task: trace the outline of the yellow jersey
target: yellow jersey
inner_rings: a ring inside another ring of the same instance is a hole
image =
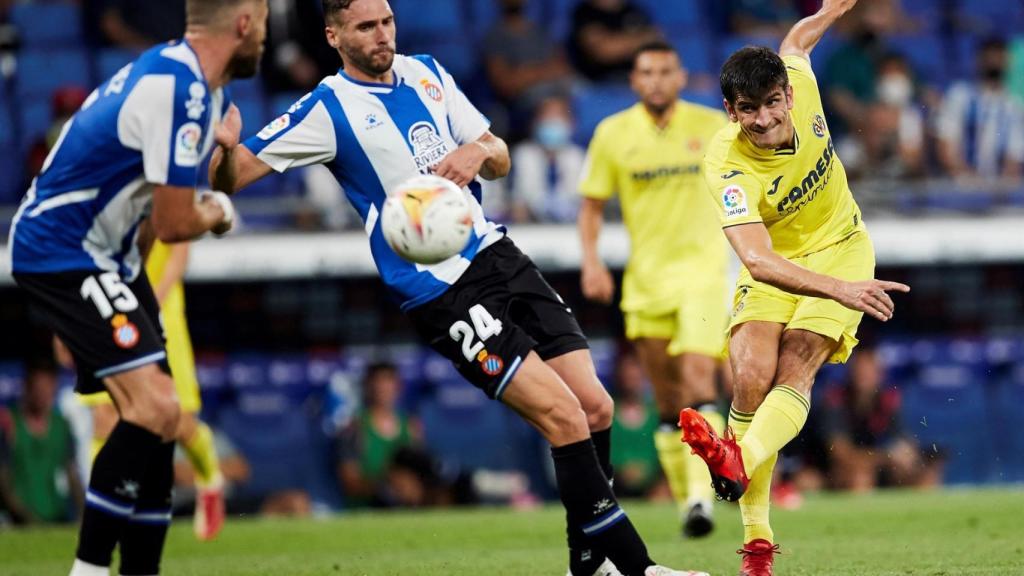
[[[579,189],[582,196],[607,200],[617,193],[632,246],[624,277],[622,307],[623,311],[666,312],[678,308],[688,289],[702,287],[705,282],[719,281],[727,272],[728,258],[725,238],[715,222],[715,205],[709,199],[703,174],[702,161],[712,136],[728,123],[724,112],[679,100],[667,126],[661,130],[641,103],[607,118],[600,123],[591,141]]]
[[[155,240],[146,260],[145,269],[150,284],[155,287],[163,276],[171,253],[170,247],[159,240]],[[183,283],[179,280],[171,288],[165,300],[161,305],[161,313],[164,319],[165,323],[171,320],[184,315],[184,296]]]
[[[794,93],[794,107],[790,112],[795,130],[795,149],[768,150],[755,147],[743,136],[738,123],[730,124],[714,137],[704,163],[708,187],[717,206],[722,227],[761,222],[767,227],[775,252],[787,258],[801,257],[821,250],[838,242],[864,227],[859,209],[850,190],[845,169],[835,153],[835,147],[826,124],[817,82],[808,60],[792,54],[783,58]]]

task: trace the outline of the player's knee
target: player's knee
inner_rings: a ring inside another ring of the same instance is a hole
[[[738,409],[745,411],[751,411],[757,408],[767,395],[771,388],[774,376],[771,366],[767,363],[752,362],[734,367],[734,403]]]
[[[586,414],[589,430],[594,431],[599,431],[608,429],[612,424],[614,413],[614,402],[609,395],[605,393],[587,409]]]
[[[568,395],[565,397],[557,399],[549,405],[540,419],[542,428],[549,441],[555,444],[565,444],[585,439],[590,435],[587,416],[578,400],[572,396]]]
[[[180,406],[174,389],[173,382],[167,375],[161,375],[157,380],[129,397],[129,401],[123,403],[120,407],[122,418],[160,436],[165,440],[172,440],[176,433],[180,416]]]

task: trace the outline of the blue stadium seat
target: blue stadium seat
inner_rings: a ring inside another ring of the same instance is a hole
[[[945,40],[937,35],[894,35],[886,37],[886,43],[888,48],[906,58],[918,79],[926,83],[944,86],[950,81],[948,62],[949,54]]]
[[[80,8],[76,2],[51,2],[35,3],[17,2],[11,9],[10,20],[19,31],[21,43],[28,47],[80,46],[83,41],[83,31]]]
[[[24,164],[23,155],[13,143],[0,144],[0,205],[14,205],[20,202],[26,191],[24,187],[26,183],[23,176]]]
[[[1024,403],[1024,361],[1017,363],[1001,380],[994,389],[989,399],[990,410],[993,426],[993,438],[995,449],[996,470],[994,479],[998,482],[1024,482],[1024,429],[1020,425],[1020,410]]]
[[[979,36],[988,36],[997,35],[1008,36],[1024,27],[1024,3],[1002,0],[959,0],[960,5],[956,18],[957,23],[961,29],[969,31]]]
[[[473,75],[478,69],[480,63],[479,58],[479,51],[474,49],[474,44],[467,36],[455,35],[433,39],[427,52],[432,56],[461,84],[465,84],[471,80]]]
[[[23,154],[38,140],[45,136],[53,120],[52,115],[52,107],[48,98],[24,100],[18,108],[19,118],[19,139],[18,144]]]
[[[445,406],[443,402],[436,399],[426,401],[421,404],[419,414],[423,427],[427,446],[436,456],[449,465],[465,468],[511,469],[516,467],[519,460],[510,420],[514,415],[499,403],[490,401],[486,401],[475,409]],[[469,392],[484,396],[468,383],[464,383]]]
[[[410,36],[450,34],[464,34],[464,15],[457,0],[394,0],[391,4],[396,17],[396,22],[401,34]]]
[[[233,96],[233,103],[238,107],[243,123],[243,138],[256,133],[272,119],[268,113],[265,100],[260,96],[254,98],[250,97],[241,97]]]
[[[89,59],[83,49],[58,49],[56,50],[24,50],[18,54],[16,82],[16,95],[22,102],[41,98],[47,99],[54,90],[63,86],[78,86],[90,91],[94,86],[90,73],[91,67]]]
[[[575,94],[573,105],[576,121],[576,128],[575,139],[581,143],[586,143],[592,135],[599,122],[608,116],[632,106],[637,100],[635,94],[625,85],[592,85],[581,89]]]
[[[679,29],[686,30],[707,29],[709,24],[710,20],[704,12],[701,0],[675,0],[671,1],[657,0],[639,0],[637,4],[645,8],[656,24],[664,29]]]
[[[993,461],[992,438],[984,382],[984,371],[940,359],[922,368],[918,379],[904,389],[902,416],[906,431],[926,449],[933,445],[947,455],[945,482],[953,484],[985,482],[990,479]]]
[[[714,45],[710,38],[703,33],[695,32],[689,32],[678,34],[669,34],[672,43],[681,56],[685,67],[691,73],[701,74],[705,73],[717,76],[719,72],[721,62],[714,60]]]
[[[0,362],[0,406],[13,404],[21,395],[22,385],[24,378],[24,365],[20,362]]]
[[[114,76],[121,68],[137,59],[139,55],[138,51],[115,48],[106,48],[99,51],[95,58],[96,73],[99,83],[102,83]]]
[[[937,6],[936,0],[902,0],[900,5],[907,14],[916,22],[920,23],[924,29],[930,32],[938,31],[942,23],[942,9]]]
[[[717,62],[724,63],[732,53],[748,45],[759,46],[766,46],[774,50],[778,48],[781,42],[781,38],[770,36],[731,35],[720,39]]]

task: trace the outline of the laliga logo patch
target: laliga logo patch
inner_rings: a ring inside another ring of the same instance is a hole
[[[276,135],[290,126],[290,117],[287,113],[280,116],[262,129],[257,135],[261,140],[267,140]]]
[[[746,202],[745,194],[741,187],[733,185],[724,189],[722,198],[726,211],[726,216],[729,218],[739,217],[748,215],[748,208]]]
[[[200,146],[202,134],[201,126],[194,122],[188,122],[180,127],[177,132],[175,139],[175,164],[182,167],[191,167],[198,166],[200,162]]]
[[[824,137],[826,130],[826,126],[825,121],[821,115],[815,115],[815,116],[812,122],[812,128],[815,135],[820,138]]]
[[[443,92],[440,87],[426,79],[422,79],[420,83],[423,87],[425,92],[430,98],[436,102],[441,102],[443,99]]]
[[[116,314],[111,321],[113,329],[113,339],[115,344],[124,349],[131,349],[138,343],[140,335],[137,326],[129,321],[126,315],[122,314]]]
[[[484,349],[479,356],[479,360],[482,371],[489,376],[494,376],[498,375],[503,371],[504,363],[501,357],[493,354],[488,354]]]

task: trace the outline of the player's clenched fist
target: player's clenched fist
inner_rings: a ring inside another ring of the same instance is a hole
[[[838,302],[849,308],[867,313],[873,317],[884,322],[892,318],[894,308],[894,304],[887,292],[901,292],[905,293],[910,291],[910,286],[901,283],[872,279],[874,280],[844,283],[837,298]]]
[[[614,293],[615,287],[613,278],[607,267],[599,263],[594,264],[583,264],[581,271],[581,285],[582,291],[585,297],[590,300],[605,304],[611,303]]]

